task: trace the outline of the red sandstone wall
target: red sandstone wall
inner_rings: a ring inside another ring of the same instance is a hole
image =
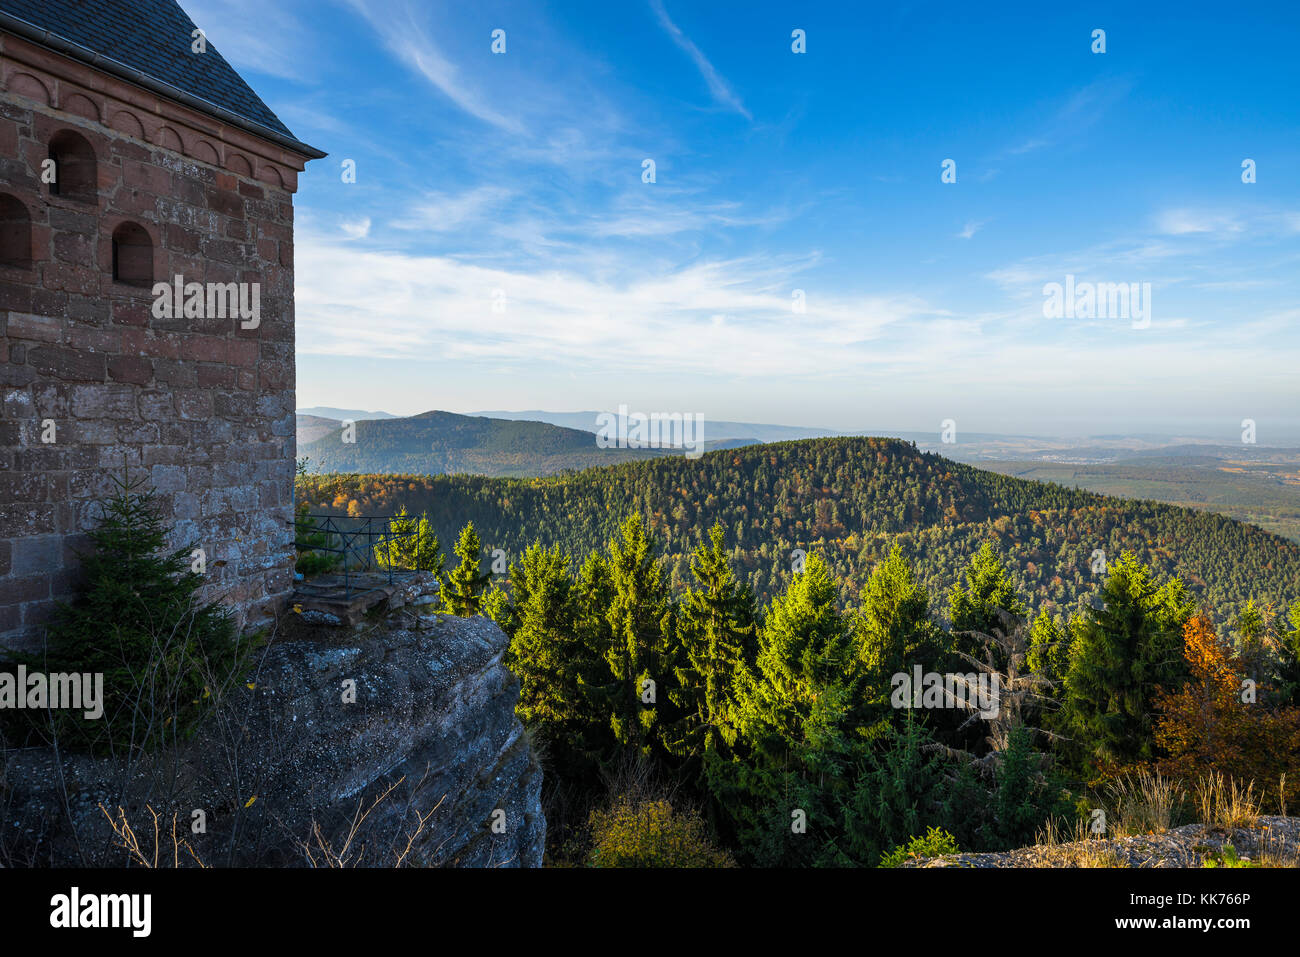
[[[112,491],[111,474],[146,477],[177,526],[177,545],[194,540],[206,550],[210,594],[233,602],[247,621],[260,619],[289,592],[292,576],[291,496],[294,458],[293,191],[302,157],[8,35],[0,35],[0,192],[20,199],[32,220],[31,267],[0,265],[0,644],[31,646],[54,603],[75,585],[74,550],[97,513],[90,503]],[[152,239],[154,280],[260,283],[261,321],[257,329],[241,329],[238,318],[154,319],[152,291],[113,281],[111,236],[124,220],[140,224]],[[38,178],[52,135],[73,128],[91,143],[97,160],[98,193],[90,203],[52,195]],[[55,422],[57,442],[41,443],[42,421]]]

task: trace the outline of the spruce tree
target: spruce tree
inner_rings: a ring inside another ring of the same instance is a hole
[[[1296,600],[1289,609],[1284,620],[1280,617],[1276,620],[1271,671],[1271,682],[1276,702],[1281,706],[1291,705],[1300,707],[1300,600]]]
[[[404,506],[389,522],[389,530],[384,540],[375,546],[374,553],[379,568],[430,572],[439,578],[444,570],[444,559],[441,553],[438,539],[431,526],[427,513],[421,515],[419,519],[409,515]]]
[[[599,551],[591,551],[579,569],[573,591],[574,626],[584,660],[593,663],[583,676],[583,705],[590,709],[584,723],[587,730],[582,745],[583,754],[602,760],[613,757],[617,748],[611,716],[616,715],[624,704],[625,687],[610,667],[611,651],[616,641],[609,617],[615,594],[609,562]]]
[[[945,770],[937,756],[927,747],[931,742],[919,720],[910,710],[898,729],[889,729],[879,750],[870,754],[842,806],[845,834],[842,845],[845,862],[874,867],[883,853],[934,826],[950,826],[945,814]],[[963,816],[969,822],[972,808],[964,809]]]
[[[645,531],[641,518],[634,514],[623,523],[620,536],[610,543],[608,565],[613,596],[606,615],[611,633],[611,644],[605,655],[618,692],[610,722],[616,738],[622,745],[649,754],[653,749],[652,730],[668,704],[667,693],[673,666],[667,636],[672,633],[671,609],[662,561],[655,554],[655,539]]]
[[[1248,599],[1245,605],[1239,612],[1233,622],[1233,627],[1238,637],[1236,650],[1245,667],[1246,675],[1258,684],[1265,679],[1268,665],[1264,642],[1267,626],[1264,615],[1253,599]]]
[[[1062,684],[1069,664],[1069,643],[1067,630],[1044,608],[1035,618],[1030,629],[1029,648],[1026,664],[1030,672],[1040,675],[1053,683],[1052,696],[1059,698],[1063,689]]]
[[[1005,612],[1017,619],[1024,619],[1028,610],[1018,596],[1015,589],[991,544],[985,542],[964,571],[964,584],[954,584],[949,593],[949,598],[954,650],[978,657],[982,652],[983,645],[976,634],[989,634],[1006,628],[1000,613]]]
[[[518,623],[507,652],[507,664],[521,682],[516,714],[541,741],[564,768],[571,769],[585,750],[584,743],[589,736],[586,686],[593,666],[603,663],[589,660],[576,626],[574,584],[569,568],[570,560],[558,547],[549,549],[535,542],[526,552],[517,572],[524,600],[516,606]]]
[[[518,628],[518,620],[516,607],[511,600],[508,591],[499,583],[494,583],[483,595],[480,613],[492,620],[506,635],[512,637]]]
[[[187,735],[239,668],[252,642],[241,645],[233,618],[226,607],[197,598],[205,577],[194,569],[196,542],[168,550],[168,535],[154,491],[123,476],[114,495],[101,504],[99,524],[88,534],[93,549],[80,555],[84,588],[72,603],[60,603],[48,628],[46,655],[28,660],[29,666],[50,672],[102,673],[104,677],[104,714],[101,720],[86,720],[80,711],[55,711],[65,741],[97,750],[152,746]]]
[[[678,642],[685,655],[677,670],[677,686],[682,719],[670,730],[669,751],[688,761],[684,772],[693,779],[703,774],[707,762],[728,758],[736,737],[737,687],[739,678],[755,651],[756,636],[752,595],[747,585],[738,583],[729,566],[722,525],[715,523],[710,532],[710,543],[697,545],[691,556],[691,571],[697,584],[686,593],[679,621]]]
[[[816,555],[808,557],[804,571],[794,575],[785,594],[773,600],[759,637],[755,670],[740,686],[739,726],[745,753],[709,776],[718,801],[733,810],[739,835],[753,858],[760,863],[806,864],[822,860],[833,851],[833,840],[838,831],[837,800],[848,783],[844,775],[862,756],[865,743],[855,730],[853,712],[862,674],[850,629],[837,608],[837,585],[824,561]],[[806,833],[792,832],[792,819],[796,814],[806,825]]]
[[[913,665],[921,665],[924,671],[938,671],[945,665],[941,631],[930,616],[928,592],[916,580],[909,564],[896,546],[887,559],[874,567],[861,596],[859,608],[853,620],[857,655],[865,669],[866,684],[859,702],[859,717],[869,736],[879,734],[896,713],[890,703],[893,675],[910,672]]]
[[[1153,756],[1152,713],[1158,687],[1177,688],[1187,673],[1182,651],[1182,628],[1195,609],[1181,582],[1176,578],[1158,587],[1149,569],[1127,551],[1112,567],[1101,591],[1101,607],[1089,607],[1077,622],[1077,632],[1071,649],[1069,670],[1065,679],[1065,718],[1069,730],[1084,758],[1096,767],[1150,760]]]
[[[1025,665],[1029,673],[1045,680],[1036,690],[1043,698],[1026,709],[1026,720],[1031,726],[1055,733],[1069,733],[1063,729],[1061,706],[1065,693],[1065,677],[1069,667],[1070,633],[1064,625],[1043,608],[1034,620],[1029,633],[1029,645]]]
[[[471,617],[480,613],[484,588],[492,576],[481,572],[481,544],[472,521],[463,526],[453,551],[461,562],[456,568],[442,576],[440,611],[462,617]]]

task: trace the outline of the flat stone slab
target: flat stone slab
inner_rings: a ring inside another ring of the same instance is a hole
[[[385,602],[390,609],[402,607],[409,603],[428,603],[430,594],[437,595],[437,582],[427,573],[400,573],[390,582],[386,573],[356,573],[346,578],[335,574],[321,575],[309,580],[296,583],[290,607],[307,624],[331,627],[351,627],[361,622],[368,612]]]

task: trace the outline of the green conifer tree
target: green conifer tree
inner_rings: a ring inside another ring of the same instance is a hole
[[[1026,664],[1030,672],[1040,675],[1053,683],[1054,689],[1043,693],[1059,698],[1063,689],[1062,683],[1068,668],[1069,654],[1068,631],[1044,608],[1035,618],[1031,627]]]
[[[718,801],[732,810],[742,842],[758,863],[806,864],[827,859],[838,831],[837,799],[849,783],[846,774],[862,756],[865,743],[854,727],[855,692],[861,685],[861,668],[850,629],[837,608],[837,586],[824,560],[815,555],[807,557],[804,571],[794,575],[785,594],[773,600],[760,633],[754,673],[740,684],[739,727],[745,753],[709,776]],[[805,831],[793,830],[792,819],[803,824]]]
[[[515,607],[519,622],[508,649],[507,664],[520,680],[520,693],[516,711],[522,722],[541,740],[563,775],[575,773],[589,763],[592,739],[599,739],[599,727],[593,728],[593,710],[588,691],[605,663],[591,654],[577,628],[575,584],[570,569],[570,559],[557,547],[548,549],[535,542],[526,552],[516,574],[522,586],[523,601]]]
[[[679,620],[678,642],[684,652],[677,670],[676,690],[683,719],[667,730],[669,751],[688,762],[683,775],[698,780],[708,762],[727,759],[736,737],[737,688],[741,674],[756,651],[756,634],[752,593],[746,585],[737,582],[729,566],[722,525],[716,523],[711,530],[709,544],[700,544],[693,550],[690,567],[697,586],[687,591]]]
[[[899,727],[888,729],[878,750],[870,754],[844,803],[843,815],[845,835],[842,845],[846,865],[875,866],[883,853],[914,836],[925,833],[927,827],[949,824],[945,816],[945,771],[938,757],[926,749],[930,740],[920,720],[909,710]],[[967,807],[964,812],[968,820],[973,808]]]
[[[1233,621],[1233,628],[1237,634],[1236,651],[1241,658],[1247,676],[1258,683],[1266,679],[1268,664],[1264,641],[1267,629],[1267,624],[1263,613],[1253,599],[1248,599]]]
[[[623,523],[620,535],[610,543],[608,563],[612,596],[606,615],[612,638],[605,656],[618,691],[610,724],[619,743],[644,753],[652,753],[656,723],[668,705],[667,686],[673,672],[668,636],[672,634],[671,609],[662,561],[656,556],[654,537],[645,531],[641,518],[634,514]]]
[[[1291,605],[1284,620],[1281,616],[1276,620],[1271,681],[1278,704],[1282,706],[1290,705],[1300,707],[1300,599]]]
[[[1118,563],[1112,565],[1101,592],[1101,607],[1090,607],[1074,622],[1076,633],[1071,648],[1069,669],[1065,679],[1065,722],[1083,758],[1096,766],[1149,760],[1153,756],[1152,717],[1157,688],[1178,688],[1188,672],[1182,653],[1182,628],[1195,609],[1180,580],[1175,578],[1158,587],[1149,569],[1130,552],[1125,552]]]
[[[92,549],[81,555],[84,589],[72,603],[60,603],[49,626],[46,655],[27,663],[48,672],[104,673],[104,717],[87,721],[79,710],[56,712],[65,743],[100,750],[125,746],[147,748],[187,734],[237,671],[253,642],[240,642],[234,621],[225,606],[199,600],[198,591],[206,579],[196,568],[196,542],[170,551],[167,546],[168,535],[154,491],[123,476],[114,495],[101,504],[100,522],[89,534]]]
[[[1006,612],[1016,619],[1023,619],[1027,612],[992,545],[987,542],[982,545],[964,572],[964,584],[954,584],[950,589],[949,598],[954,650],[976,657],[982,657],[984,646],[977,634],[993,634],[994,630],[1004,630],[1007,626],[1003,621],[1000,612]],[[995,662],[995,667],[1005,667],[1005,662]]]
[[[1026,702],[1024,718],[1031,726],[1051,732],[1069,734],[1062,724],[1061,704],[1065,694],[1065,677],[1069,667],[1070,631],[1044,608],[1036,616],[1030,628],[1028,652],[1024,666],[1029,673],[1045,679],[1049,684],[1036,686],[1036,693],[1043,699]]]
[[[573,593],[574,617],[575,628],[585,660],[594,663],[583,673],[584,703],[591,710],[585,722],[587,732],[582,745],[583,753],[603,761],[613,757],[618,748],[611,719],[625,704],[626,687],[609,666],[616,638],[608,616],[614,603],[615,592],[609,561],[598,551],[591,551],[578,571]]]
[[[506,588],[496,581],[484,594],[481,606],[481,614],[491,619],[508,636],[513,636],[518,628],[518,621],[517,610]]]
[[[381,569],[394,569],[430,572],[441,578],[444,567],[444,559],[441,553],[438,539],[432,528],[426,512],[417,519],[409,515],[403,506],[389,522],[389,530],[385,540],[376,545],[374,550],[377,566]]]
[[[928,592],[915,578],[908,562],[896,546],[887,558],[873,569],[861,596],[859,608],[853,620],[857,655],[865,669],[866,681],[859,699],[858,716],[867,736],[873,737],[881,733],[885,724],[892,721],[896,714],[891,702],[894,674],[910,672],[913,665],[921,665],[925,671],[940,671],[946,663],[941,631],[930,616]]]
[[[461,563],[449,573],[443,573],[440,592],[441,596],[440,611],[462,617],[471,617],[480,613],[484,588],[491,579],[490,573],[481,573],[481,543],[472,521],[463,526],[453,551]]]

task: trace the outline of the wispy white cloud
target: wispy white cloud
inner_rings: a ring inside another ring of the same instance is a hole
[[[459,193],[427,194],[421,199],[408,204],[407,213],[393,222],[395,228],[427,232],[447,232],[481,222],[483,218],[499,209],[512,195],[512,191],[504,187],[483,185]]]
[[[576,225],[577,232],[599,237],[663,237],[698,231],[772,227],[788,221],[796,214],[793,210],[783,208],[755,211],[738,202],[700,200],[677,193],[658,197],[659,203],[624,199],[612,205],[610,212],[591,215]]]
[[[349,0],[350,4],[372,27],[390,51],[409,68],[421,75],[433,86],[465,112],[493,126],[511,133],[523,133],[524,126],[519,119],[502,111],[480,87],[466,76],[436,44],[412,6],[404,0],[388,0],[377,4],[372,0]]]
[[[369,236],[371,225],[371,221],[370,217],[362,217],[357,219],[345,220],[340,223],[340,229],[348,239],[353,240],[363,239]]]
[[[1051,113],[1045,121],[1041,121],[1033,134],[1002,151],[1001,156],[1018,156],[1068,143],[1077,140],[1104,118],[1111,108],[1126,98],[1132,87],[1131,81],[1121,78],[1098,79],[1075,92],[1049,109]]]
[[[262,0],[185,0],[184,9],[213,46],[238,70],[263,74],[293,81],[303,81],[312,74],[312,54],[316,46],[311,28],[283,4],[269,4]],[[257,24],[255,29],[248,28],[248,24]]]
[[[1158,214],[1156,225],[1159,232],[1170,235],[1181,236],[1192,234],[1232,235],[1243,232],[1244,226],[1238,214],[1188,209],[1169,209]]]
[[[1067,273],[1097,281],[1147,281],[1171,284],[1184,282],[1202,289],[1238,290],[1277,283],[1272,271],[1290,272],[1297,257],[1289,244],[1294,236],[1290,211],[1262,209],[1224,210],[1204,207],[1177,207],[1155,211],[1130,234],[1085,246],[1025,257],[984,274],[1012,295],[1038,295],[1027,291],[1045,281],[1058,281]],[[1223,250],[1229,244],[1257,249],[1260,254],[1244,260],[1224,259]]]
[[[548,371],[618,382],[623,389],[658,390],[667,382],[761,383],[762,394],[798,397],[799,383],[817,383],[862,403],[860,427],[898,417],[896,391],[928,396],[960,414],[970,394],[988,395],[991,382],[1012,401],[1077,408],[1080,396],[1103,396],[1122,410],[1156,387],[1177,391],[1188,379],[1217,382],[1221,394],[1258,394],[1259,382],[1284,383],[1292,365],[1283,349],[1261,356],[1253,344],[1295,323],[1295,312],[1259,316],[1243,324],[1211,323],[1171,308],[1159,311],[1147,329],[1116,320],[1068,324],[1043,318],[1040,299],[995,313],[952,314],[911,294],[848,294],[820,288],[808,263],[765,256],[709,261],[614,279],[577,270],[494,268],[444,257],[365,249],[320,236],[303,236],[297,248],[297,347],[300,355],[436,361],[467,383],[484,374],[541,376]],[[805,289],[806,313],[791,309],[793,290]],[[418,400],[431,406],[439,400],[422,391]],[[504,297],[505,310],[492,309],[496,298]]]
[[[893,328],[912,335],[916,325],[942,316],[911,295],[846,296],[820,292],[799,274],[805,264],[767,257],[705,262],[668,271],[647,268],[642,275],[617,280],[549,269],[533,272],[463,263],[453,258],[364,249],[318,236],[300,238],[296,252],[298,349],[301,354],[352,355],[392,358],[438,355],[441,361],[561,363],[570,368],[598,368],[607,372],[708,374],[721,354],[728,356],[728,373],[740,376],[805,375],[825,372],[827,354],[835,354],[848,371],[853,362],[879,366],[885,354],[871,345]],[[806,313],[795,313],[793,291],[806,285]],[[504,312],[493,311],[494,300],[504,296]],[[899,353],[890,352],[888,362],[904,361]]]
[[[679,28],[669,16],[661,0],[650,0],[650,6],[654,11],[661,25],[677,45],[681,49],[689,56],[704,79],[714,100],[748,119],[752,120],[752,115],[746,108],[740,98],[694,42]]]
[[[1163,209],[1155,214],[1152,221],[1154,231],[1168,236],[1198,238],[1216,242],[1291,241],[1300,230],[1300,211],[1252,206],[1226,208],[1203,206],[1185,206]]]

